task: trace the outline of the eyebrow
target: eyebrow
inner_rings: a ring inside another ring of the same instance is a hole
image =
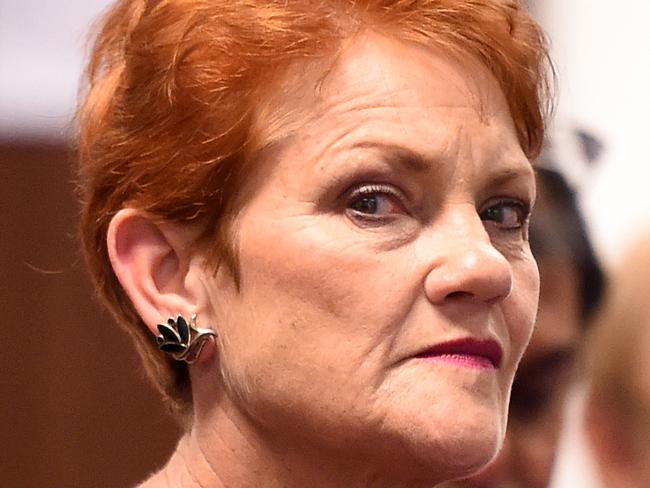
[[[417,152],[395,144],[374,142],[360,142],[354,145],[352,149],[379,149],[390,156],[390,160],[414,172],[423,173],[430,170],[432,166],[432,160]],[[520,165],[516,163],[506,165],[502,168],[498,168],[489,178],[491,183],[496,186],[502,185],[514,180],[524,177],[534,180],[535,176],[531,165],[527,159],[528,165]]]
[[[497,170],[490,178],[491,183],[496,186],[504,185],[510,181],[519,179],[523,177],[531,179],[533,182],[535,179],[535,175],[532,169],[532,166],[516,166],[511,165]]]
[[[421,154],[398,145],[379,142],[361,142],[354,145],[351,149],[380,149],[383,153],[388,155],[391,162],[395,162],[399,165],[413,172],[422,173],[429,171],[431,168],[431,162]]]

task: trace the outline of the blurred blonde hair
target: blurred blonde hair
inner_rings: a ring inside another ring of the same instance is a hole
[[[586,362],[590,383],[588,408],[604,412],[629,445],[637,444],[635,439],[650,439],[650,232],[631,248],[611,280],[609,292],[604,305],[596,317],[586,350]]]

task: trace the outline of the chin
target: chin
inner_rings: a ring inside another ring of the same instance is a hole
[[[437,401],[430,403],[428,409],[420,403],[408,404],[406,398],[396,411],[392,429],[396,438],[392,439],[392,460],[391,464],[405,466],[412,472],[435,473],[443,479],[454,479],[467,477],[479,471],[492,461],[501,447],[505,431],[505,420],[499,409],[491,402],[475,398],[470,396],[461,400],[451,401]],[[398,461],[395,446],[405,446],[400,450],[406,459]],[[389,428],[387,417],[383,429]]]
[[[446,430],[444,437],[437,439],[437,445],[440,458],[438,460],[446,469],[446,478],[451,479],[465,477],[475,474],[487,465],[494,459],[501,447],[503,440],[503,429],[499,420],[495,418],[493,411],[490,415],[482,416],[478,415],[469,419],[464,419],[451,429]]]
[[[440,450],[444,457],[443,464],[447,467],[445,479],[452,479],[465,478],[473,475],[480,471],[492,461],[496,456],[502,444],[501,436],[498,434],[491,436],[492,432],[486,432],[482,435],[460,435],[455,439],[450,439],[449,443]]]

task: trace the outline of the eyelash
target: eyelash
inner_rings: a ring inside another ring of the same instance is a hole
[[[400,213],[407,213],[406,197],[400,190],[389,184],[376,183],[359,186],[347,191],[346,204],[346,209],[353,218],[378,225],[396,217]],[[507,198],[498,198],[478,213],[483,222],[493,222],[501,232],[520,232],[526,229],[530,218],[531,208],[530,204],[519,199]],[[378,215],[353,208],[355,204],[361,202],[362,198],[382,196],[390,198],[393,206],[399,207],[398,212]],[[490,215],[491,211],[502,212],[504,208],[516,209],[518,219],[515,225],[503,225],[499,220],[502,216],[497,213]]]
[[[506,198],[502,198],[491,204],[479,213],[480,216],[483,221],[491,221],[499,225],[499,223],[495,218],[491,218],[487,215],[491,210],[498,209],[502,209],[506,207],[515,208],[521,216],[518,220],[518,225],[499,227],[500,230],[513,232],[518,231],[525,227],[530,219],[531,209],[530,205],[520,200]]]
[[[354,204],[359,202],[364,198],[380,196],[388,197],[392,200],[392,204],[399,207],[402,213],[406,212],[405,197],[403,193],[391,185],[378,183],[380,184],[370,184],[357,187],[348,192],[346,208],[354,217],[373,222],[379,223],[392,217],[389,215],[375,215],[352,208]]]

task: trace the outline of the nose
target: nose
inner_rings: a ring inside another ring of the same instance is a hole
[[[465,298],[486,303],[496,303],[503,300],[510,294],[512,287],[512,269],[508,260],[492,244],[480,220],[476,217],[479,226],[474,225],[449,233],[441,233],[437,237],[447,241],[441,254],[437,256],[425,279],[425,292],[429,300],[435,304],[442,304],[446,301]]]

